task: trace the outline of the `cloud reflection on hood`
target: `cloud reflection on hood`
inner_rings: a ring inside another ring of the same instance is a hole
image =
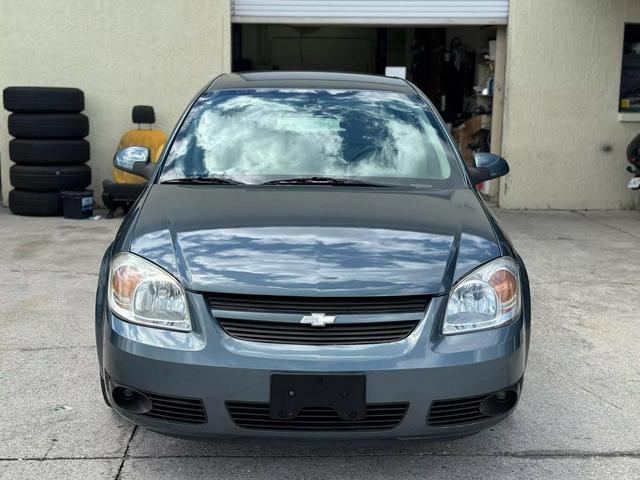
[[[289,290],[293,288],[301,290],[335,292],[341,290],[363,289],[373,293],[390,293],[390,288],[397,292],[416,288],[416,284],[437,290],[450,254],[452,237],[445,235],[377,229],[321,227],[264,227],[193,231],[178,234],[178,244],[188,266],[188,273],[193,284],[220,283],[225,289],[238,290],[261,288]]]

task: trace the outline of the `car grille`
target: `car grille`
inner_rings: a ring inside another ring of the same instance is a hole
[[[231,418],[236,425],[243,428],[257,430],[312,431],[323,431],[338,432],[342,431],[385,430],[391,429],[399,425],[402,421],[408,408],[409,403],[393,403],[367,404],[365,417],[360,420],[344,420],[340,418],[334,409],[323,407],[304,407],[295,419],[287,420],[275,420],[270,417],[270,403],[262,403],[227,401],[226,406]]]
[[[347,345],[385,343],[402,340],[408,336],[418,324],[418,320],[407,321],[334,324],[319,328],[305,324],[277,322],[254,321],[239,319],[221,318],[217,318],[221,327],[232,337],[243,340],[270,343],[306,345]]]
[[[242,340],[269,343],[305,345],[349,345],[386,343],[399,341],[407,337],[417,326],[429,303],[428,296],[361,297],[305,297],[220,294],[207,294],[209,303],[220,326],[231,336]],[[294,322],[268,321],[255,318],[255,315],[265,313],[287,315],[306,315],[314,313],[323,313],[329,315],[363,315],[367,321],[346,323],[341,321],[320,328],[305,324]],[[405,315],[396,320],[387,318],[391,314]],[[378,321],[369,321],[378,315],[386,315]],[[224,315],[224,312],[243,312],[240,315],[236,313]]]
[[[304,297],[222,294],[207,294],[210,307],[214,310],[281,313],[306,314],[321,312],[327,314],[375,314],[398,313],[414,313],[426,310],[429,298],[425,296],[362,297],[353,298],[329,297]]]
[[[427,421],[429,425],[436,427],[452,426],[475,422],[484,420],[490,417],[481,413],[480,408],[481,403],[492,394],[486,394],[477,396],[457,399],[437,400],[432,403],[428,413]]]
[[[142,414],[145,417],[149,417],[160,420],[173,422],[195,424],[203,424],[207,422],[206,412],[203,403],[200,399],[176,397],[156,394],[144,392],[151,401],[153,406],[149,412]]]

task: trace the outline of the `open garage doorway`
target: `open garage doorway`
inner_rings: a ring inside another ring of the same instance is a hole
[[[314,70],[377,74],[384,75],[388,67],[400,67],[406,78],[418,86],[433,102],[457,140],[466,162],[472,165],[474,152],[495,151],[501,140],[492,143],[492,136],[501,132],[501,122],[492,121],[492,113],[498,113],[500,121],[502,112],[493,112],[496,102],[500,107],[502,101],[494,102],[496,79],[496,54],[498,33],[503,27],[492,25],[430,26],[398,26],[308,25],[247,24],[233,24],[233,71]],[[498,191],[487,187],[484,192],[492,195]]]

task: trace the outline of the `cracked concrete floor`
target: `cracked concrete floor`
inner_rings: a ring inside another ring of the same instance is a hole
[[[640,298],[640,212],[496,212],[527,263],[531,275],[534,317],[531,351],[522,400],[516,413],[497,427],[468,438],[449,443],[391,442],[382,444],[227,441],[186,441],[161,436],[142,428],[135,429],[117,417],[101,401],[94,348],[93,307],[96,276],[101,255],[119,227],[119,220],[85,221],[16,217],[0,208],[0,478],[163,479],[190,478],[421,478],[436,479],[469,478],[640,478],[640,316],[637,309]]]

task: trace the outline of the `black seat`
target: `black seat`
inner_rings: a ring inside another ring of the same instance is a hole
[[[108,179],[103,181],[103,188],[102,199],[104,204],[110,211],[110,213],[114,212],[120,206],[126,214],[132,205],[147,186],[145,183],[140,184],[126,183],[117,183],[112,180]]]

